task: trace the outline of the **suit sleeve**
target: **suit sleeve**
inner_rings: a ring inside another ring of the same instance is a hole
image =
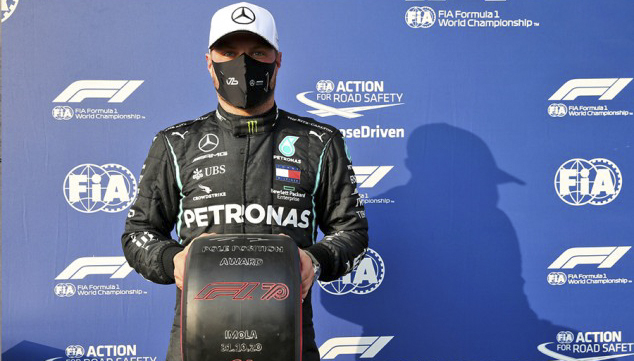
[[[332,281],[352,271],[358,264],[364,256],[368,246],[368,225],[365,216],[365,210],[356,188],[356,180],[343,138],[339,132],[328,141],[324,149],[320,163],[321,167],[319,171],[320,179],[315,197],[317,222],[325,237],[319,242],[314,244],[307,249],[319,263],[321,268],[320,281]]]
[[[156,283],[165,284],[174,283],[174,271],[173,258],[176,253],[180,252],[183,248],[176,240],[171,239],[170,235],[178,216],[180,200],[180,191],[176,182],[171,153],[164,135],[160,132],[154,139],[141,173],[138,195],[129,212],[125,225],[125,229],[121,239],[125,257],[129,264],[146,279]]]

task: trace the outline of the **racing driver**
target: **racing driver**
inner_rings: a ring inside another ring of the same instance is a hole
[[[174,321],[167,356],[168,361],[180,360],[180,303],[185,258],[189,245],[194,238],[210,233],[223,234],[247,233],[286,234],[297,243],[300,253],[303,304],[302,309],[303,361],[316,361],[320,358],[314,338],[310,288],[314,280],[332,281],[351,271],[363,257],[368,246],[367,222],[363,205],[359,197],[349,155],[341,133],[334,127],[278,109],[274,99],[276,79],[282,60],[275,23],[272,14],[259,6],[243,2],[219,9],[212,17],[208,52],[205,59],[218,97],[218,108],[194,120],[181,123],[160,131],[154,139],[142,170],[138,196],[128,215],[122,240],[125,257],[131,266],[146,279],[156,283],[177,285]],[[317,243],[318,226],[325,236]],[[176,238],[170,237],[175,226]]]

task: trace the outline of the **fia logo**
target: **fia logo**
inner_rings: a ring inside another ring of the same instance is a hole
[[[76,358],[80,358],[84,356],[85,352],[84,348],[80,345],[70,345],[66,348],[65,352],[67,357],[70,358],[74,359]]]
[[[408,26],[412,28],[428,28],[434,25],[436,19],[436,15],[435,11],[431,8],[427,6],[419,7],[415,6],[409,8],[406,12],[405,17],[405,21]]]
[[[612,161],[602,158],[598,158],[587,160],[579,158],[575,158],[568,161],[561,165],[557,171],[554,181],[554,185],[557,193],[561,200],[570,205],[579,206],[587,204],[598,205],[604,205],[613,201],[618,195],[622,187],[622,177],[619,168]]]
[[[333,81],[329,80],[319,80],[316,85],[316,88],[319,93],[330,93],[335,90],[335,86]]]
[[[548,283],[551,285],[556,286],[560,286],[566,284],[567,280],[567,276],[565,273],[561,272],[552,272],[548,274],[547,279]]]
[[[136,196],[137,190],[137,183],[132,173],[126,168],[117,164],[106,164],[101,166],[93,164],[82,164],[72,169],[67,175],[64,181],[63,190],[65,198],[69,205],[79,212],[86,213],[94,213],[100,211],[112,213],[122,211],[130,205]]]
[[[548,110],[548,114],[552,117],[564,117],[567,113],[567,107],[565,104],[561,103],[554,103],[549,105]]]
[[[54,290],[55,295],[59,297],[71,297],[75,295],[76,293],[76,288],[74,284],[70,283],[59,283],[55,285]]]
[[[369,293],[377,289],[382,282],[385,276],[385,265],[380,255],[372,249],[368,248],[364,258],[360,260],[356,268],[351,272],[332,282],[324,282],[318,281],[321,288],[328,293],[335,295],[342,295],[350,293],[361,295]]]
[[[12,15],[16,8],[18,4],[19,0],[0,0],[0,6],[2,14],[2,17],[1,21],[3,22],[5,21]]]
[[[73,118],[74,114],[74,112],[72,108],[68,106],[57,106],[52,109],[52,115],[54,119],[59,120],[69,120]]]
[[[238,80],[234,77],[230,77],[226,80],[226,84],[229,85],[237,85],[239,84]]]

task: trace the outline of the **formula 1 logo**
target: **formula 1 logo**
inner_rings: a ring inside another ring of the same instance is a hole
[[[64,181],[63,188],[64,195],[68,204],[76,210],[83,213],[94,213],[100,211],[111,213],[122,211],[130,205],[136,196],[137,190],[137,183],[135,178],[131,172],[126,168],[117,164],[105,164],[100,166],[93,164],[82,164],[72,169],[67,175]]]
[[[361,295],[369,293],[377,289],[382,282],[385,276],[385,265],[380,255],[372,249],[368,248],[365,256],[351,272],[332,282],[324,282],[318,281],[321,288],[326,292],[335,295],[344,295],[350,293]]]
[[[110,279],[121,279],[126,277],[133,269],[128,264],[125,257],[120,256],[118,257],[84,257],[76,259],[59,274],[55,279],[58,280],[74,280],[83,279],[87,276],[92,275],[110,275]]]
[[[597,268],[611,268],[622,258],[624,254],[628,252],[631,247],[629,246],[620,246],[616,247],[577,247],[568,249],[561,254],[548,268],[551,269],[571,269],[581,264],[598,264]]]
[[[371,188],[375,186],[394,166],[353,166],[353,170],[355,174],[356,182],[358,182],[360,188]]]
[[[121,103],[127,99],[144,81],[140,80],[80,80],[72,83],[53,100],[54,103],[64,103],[62,102],[77,103],[81,102],[85,99],[96,98],[107,98],[109,103]]]
[[[598,158],[587,160],[579,158],[575,158],[566,162],[559,167],[555,176],[554,185],[557,193],[561,200],[570,205],[579,206],[587,204],[598,205],[604,205],[613,201],[618,195],[622,187],[622,177],[619,168],[612,161],[602,158]]]
[[[283,283],[271,283],[249,282],[215,282],[207,284],[195,297],[194,300],[214,300],[220,297],[230,297],[234,300],[252,300],[254,296],[250,295],[257,289],[267,291],[258,298],[261,300],[274,300],[281,301],[287,299],[290,293],[288,286]]]
[[[568,81],[555,92],[549,99],[550,101],[573,100],[580,96],[599,96],[599,100],[611,100],[623,90],[630,82],[633,78],[589,78],[587,79],[573,79]]]
[[[321,355],[321,359],[333,359],[340,355],[360,355],[359,358],[373,358],[380,351],[392,340],[394,336],[366,336],[362,337],[342,337],[332,338],[323,343],[319,348],[319,354]]]
[[[3,22],[5,21],[12,15],[16,8],[18,4],[19,0],[0,0],[0,6],[2,14],[2,17],[1,21]]]

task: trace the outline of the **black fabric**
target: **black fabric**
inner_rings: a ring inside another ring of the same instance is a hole
[[[270,114],[264,116],[268,129],[254,134],[235,133],[235,128],[212,112],[193,120],[170,127],[158,133],[153,142],[141,173],[138,195],[130,210],[122,237],[122,245],[126,259],[135,270],[150,281],[165,284],[174,283],[173,272],[162,260],[168,248],[185,246],[201,233],[240,233],[287,234],[295,240],[299,248],[309,249],[321,265],[320,281],[332,281],[351,271],[363,256],[368,245],[367,222],[363,205],[356,190],[356,182],[350,161],[346,154],[344,139],[336,128],[274,108],[277,115],[272,123]],[[316,242],[318,226],[326,236],[320,242]],[[176,225],[177,239],[172,239],[170,233]]]

